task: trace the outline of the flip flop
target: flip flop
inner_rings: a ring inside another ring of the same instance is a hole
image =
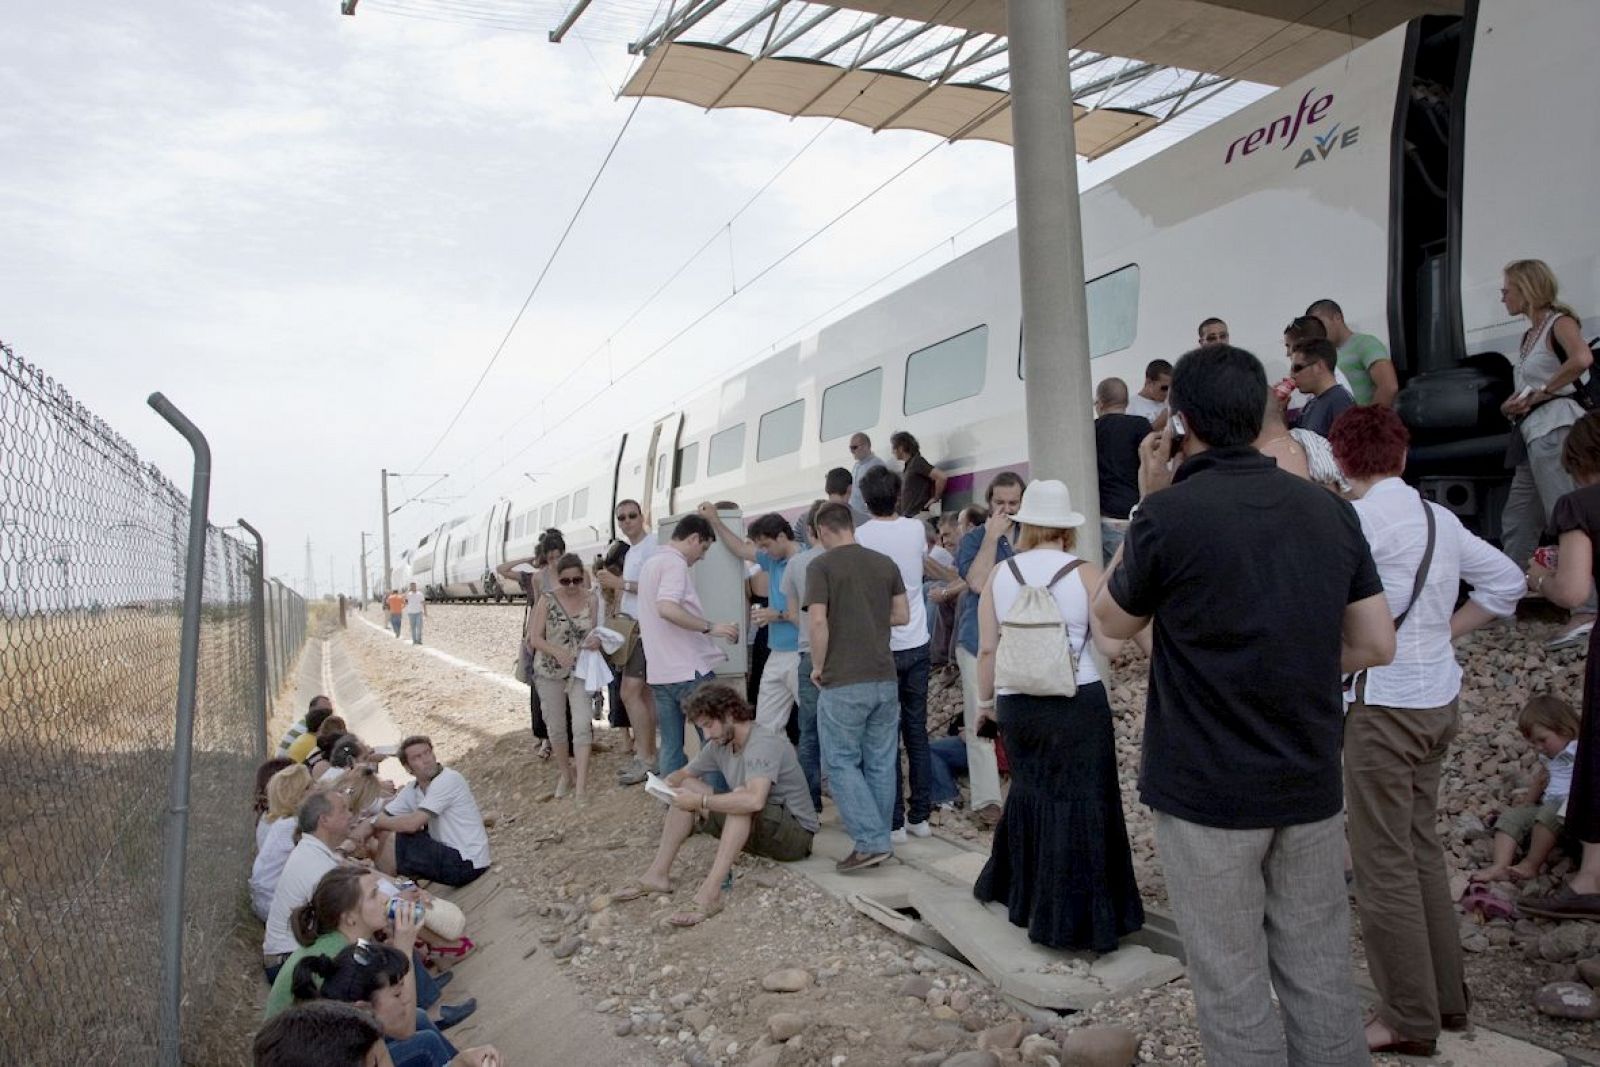
[[[674,927],[687,928],[698,925],[710,919],[720,913],[724,907],[723,902],[719,899],[717,903],[709,907],[698,906],[682,912],[675,913],[667,918],[667,922]]]
[[[1516,908],[1512,903],[1492,892],[1486,884],[1479,883],[1467,891],[1462,897],[1460,902],[1464,913],[1476,916],[1484,922],[1500,919],[1509,920],[1515,916]]]
[[[671,895],[672,889],[663,889],[638,883],[634,883],[624,887],[611,895],[614,902],[626,902],[639,899],[653,895]]]

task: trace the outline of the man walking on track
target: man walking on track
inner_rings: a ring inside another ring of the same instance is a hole
[[[404,599],[404,610],[407,617],[412,643],[418,645],[422,643],[423,620],[426,614],[426,603],[424,594],[418,590],[414,581]],[[396,624],[396,636],[399,636],[398,624]]]
[[[406,598],[396,589],[392,589],[384,602],[389,625],[397,639],[401,636],[402,614],[405,608]]]

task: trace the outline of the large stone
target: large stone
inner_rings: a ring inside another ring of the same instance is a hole
[[[1019,1048],[1024,1063],[1032,1065],[1047,1065],[1053,1062],[1059,1064],[1064,1053],[1061,1047],[1048,1037],[1036,1034],[1031,1034],[1023,1038]]]
[[[767,1033],[772,1041],[782,1043],[802,1032],[807,1027],[807,1019],[803,1014],[788,1012],[780,1012],[767,1017]]]
[[[569,958],[579,951],[582,945],[582,939],[574,936],[565,939],[552,950],[552,954],[556,959],[563,960]]]
[[[1539,954],[1543,959],[1553,962],[1562,962],[1572,960],[1586,953],[1588,949],[1588,932],[1581,923],[1563,923],[1541,935],[1539,942]]]
[[[1027,1031],[1026,1023],[1013,1021],[990,1028],[980,1035],[978,1041],[979,1048],[985,1050],[1005,1050],[1016,1049]]]
[[[925,999],[934,987],[933,980],[923,975],[912,975],[902,982],[897,992],[897,996],[919,999]]]
[[[906,1038],[906,1044],[915,1050],[928,1052],[947,1049],[964,1036],[962,1031],[950,1025],[944,1024],[933,1027],[913,1030]]]
[[[1589,986],[1600,989],[1600,958],[1581,960],[1577,965],[1578,974]]]
[[[1063,1050],[1065,1067],[1129,1067],[1138,1055],[1139,1039],[1137,1034],[1123,1027],[1097,1026],[1077,1029],[1068,1032]]]
[[[1535,995],[1534,1005],[1541,1013],[1553,1017],[1589,1021],[1600,1019],[1600,997],[1589,986],[1574,982],[1555,982],[1542,987]]]
[[[768,973],[762,980],[762,988],[769,992],[780,992],[785,993],[798,992],[809,987],[813,980],[809,972],[800,968],[785,968]]]

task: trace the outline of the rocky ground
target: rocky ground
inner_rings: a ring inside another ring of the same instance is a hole
[[[429,732],[444,757],[468,774],[484,808],[498,818],[492,837],[498,866],[545,921],[548,950],[569,961],[571,975],[621,1032],[658,1046],[662,1062],[824,1064],[944,1063],[953,1054],[989,1046],[1001,1060],[1045,1063],[1089,1027],[1120,1024],[1136,1034],[1140,1063],[1201,1064],[1191,993],[1183,981],[1096,1009],[1050,1029],[1025,1019],[968,971],[917,950],[779,866],[752,859],[739,867],[727,910],[699,928],[675,932],[661,921],[693,893],[692,872],[706,868],[711,842],[693,839],[679,859],[680,886],[674,899],[613,903],[610,894],[647,866],[655,844],[660,809],[639,790],[615,787],[614,771],[624,756],[616,733],[599,730],[591,801],[586,811],[550,798],[556,770],[533,757],[525,697],[427,656],[354,621],[347,642],[355,663],[405,731]],[[1551,623],[1494,627],[1464,641],[1463,730],[1447,761],[1440,823],[1458,884],[1488,856],[1488,822],[1535,760],[1513,725],[1517,708],[1532,692],[1549,691],[1579,701],[1583,651],[1544,652]],[[1551,1048],[1600,1050],[1593,1024],[1549,1018],[1533,1008],[1534,994],[1548,982],[1578,978],[1576,962],[1600,954],[1600,924],[1502,920],[1483,925],[1462,920],[1476,1016]],[[1166,900],[1147,810],[1136,802],[1134,782],[1144,694],[1144,664],[1115,663],[1111,686],[1129,827],[1140,882],[1150,903]],[[520,608],[435,605],[426,624],[429,644],[477,664],[506,670],[513,659]],[[940,818],[941,832],[984,846],[986,833],[963,814]],[[953,712],[959,689],[936,691],[930,719],[936,724]],[[800,990],[774,992],[784,970]]]

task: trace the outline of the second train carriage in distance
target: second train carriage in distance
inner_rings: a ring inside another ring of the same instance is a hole
[[[1591,56],[1600,35],[1600,4],[1587,0],[1469,0],[1462,16],[1428,16],[1397,28],[1086,192],[1081,199],[1092,378],[1120,377],[1137,391],[1149,359],[1173,359],[1195,344],[1197,323],[1213,314],[1228,321],[1233,343],[1261,355],[1273,378],[1287,372],[1280,339],[1285,324],[1319,297],[1338,300],[1353,330],[1377,335],[1389,347],[1402,387],[1397,406],[1414,434],[1408,476],[1485,536],[1496,538],[1508,475],[1502,463],[1509,430],[1499,413],[1524,322],[1507,316],[1498,300],[1502,265],[1516,258],[1543,258],[1561,279],[1563,300],[1581,311],[1586,337],[1600,332],[1600,223],[1592,204],[1600,161],[1600,67]],[[1026,470],[1022,333],[1015,232],[1000,236],[607,443],[596,457],[566,463],[475,519],[446,523],[413,553],[411,566],[437,595],[495,595],[494,564],[530,555],[540,530],[555,525],[586,561],[612,537],[615,501],[639,499],[651,524],[706,500],[736,500],[748,515],[772,509],[794,516],[819,495],[826,470],[849,465],[848,437],[865,431],[885,459],[891,432],[908,429],[949,477],[947,503],[964,503],[1000,469]],[[438,543],[457,539],[457,554],[441,567]]]

